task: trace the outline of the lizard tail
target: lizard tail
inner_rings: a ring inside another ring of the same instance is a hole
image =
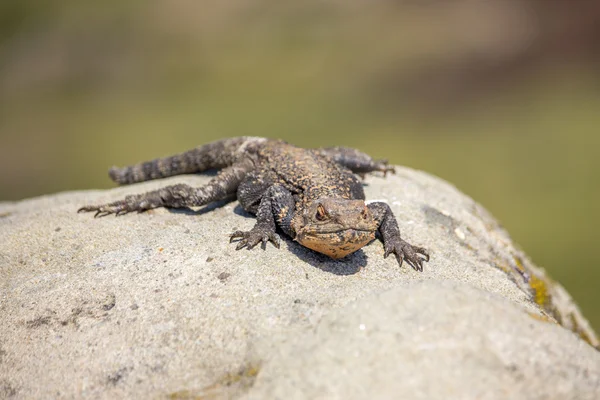
[[[115,167],[110,168],[109,175],[112,180],[119,184],[129,184],[167,177],[177,175],[203,172],[209,169],[221,169],[233,164],[240,150],[244,149],[248,144],[258,142],[265,141],[261,138],[245,137],[237,137],[233,138],[216,141],[179,154],[164,158],[160,158],[130,166],[121,168]]]
[[[197,148],[187,152],[164,158],[160,158],[130,166],[121,168],[115,167],[110,168],[109,173],[110,178],[115,182],[119,184],[129,184],[167,177],[180,174],[199,172],[202,168],[195,162],[198,157]]]

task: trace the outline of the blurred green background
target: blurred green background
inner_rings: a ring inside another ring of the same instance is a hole
[[[287,2],[273,1],[117,1],[91,2],[56,0],[51,2],[6,0],[0,3],[0,200],[12,200],[65,190],[114,187],[105,173],[110,165],[125,165],[181,151],[225,136],[252,135],[281,138],[302,146],[342,145],[356,147],[374,156],[432,173],[448,180],[488,208],[534,260],[567,287],[597,330],[600,326],[600,293],[598,289],[600,254],[596,249],[600,196],[600,3],[591,1],[517,0],[428,0],[382,1],[348,0]]]

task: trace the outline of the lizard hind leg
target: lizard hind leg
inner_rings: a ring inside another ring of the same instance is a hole
[[[194,188],[184,184],[179,184],[165,187],[157,190],[136,195],[127,195],[124,199],[109,203],[100,205],[90,205],[81,207],[77,212],[96,212],[95,217],[100,217],[112,214],[121,215],[136,211],[141,212],[160,207],[171,207],[176,208],[195,205],[197,201]]]
[[[179,184],[136,195],[130,195],[121,200],[101,205],[90,205],[79,208],[78,212],[95,212],[95,218],[112,214],[120,215],[135,211],[141,212],[160,207],[167,207],[176,208],[200,206],[228,198],[235,193],[238,186],[248,172],[253,168],[253,164],[249,159],[233,165],[223,170],[205,186],[194,188],[185,184]]]
[[[331,159],[338,164],[349,169],[353,172],[362,176],[364,174],[377,171],[383,172],[385,176],[388,172],[396,173],[393,167],[388,165],[387,160],[376,160],[367,154],[356,149],[345,147],[329,147],[317,149],[317,152],[322,155]]]

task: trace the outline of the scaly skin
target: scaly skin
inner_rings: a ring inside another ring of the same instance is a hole
[[[197,189],[181,183],[107,204],[83,206],[77,212],[96,212],[95,217],[113,214],[120,215],[135,211],[143,211],[159,207],[193,207],[236,196],[243,208],[257,216],[257,222],[250,231],[238,231],[231,234],[231,241],[238,239],[236,249],[249,248],[269,241],[279,248],[278,227],[286,234],[304,246],[333,258],[341,258],[358,250],[373,240],[378,231],[384,244],[384,258],[393,253],[401,267],[403,259],[417,271],[423,271],[423,262],[429,261],[429,254],[424,248],[413,246],[402,239],[395,217],[387,204],[379,202],[366,205],[362,185],[357,176],[376,171],[385,173],[395,171],[383,160],[375,160],[358,150],[341,147],[314,149],[302,149],[281,141],[252,137],[238,137],[214,142],[181,154],[123,168],[110,168],[109,175],[118,184],[127,184],[181,174],[202,172],[213,167],[222,171],[206,185]]]

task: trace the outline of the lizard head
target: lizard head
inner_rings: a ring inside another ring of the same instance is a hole
[[[378,226],[372,214],[365,204],[363,200],[353,200],[333,198],[323,198],[316,201],[295,216],[292,222],[292,227],[296,233],[295,240],[304,246],[333,258],[341,258],[361,248],[373,240]]]

